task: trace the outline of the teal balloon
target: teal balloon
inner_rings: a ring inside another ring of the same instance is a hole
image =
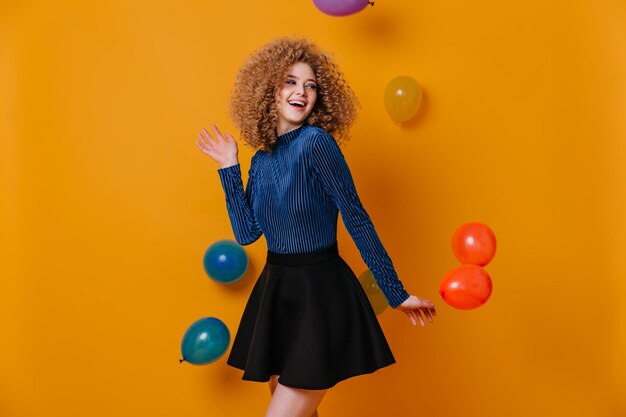
[[[207,275],[212,279],[220,283],[228,284],[236,282],[244,276],[248,268],[248,257],[242,246],[231,240],[220,240],[211,245],[206,251],[203,259],[204,269]]]
[[[230,343],[230,333],[226,325],[220,319],[213,317],[207,317],[198,320],[191,325],[185,333],[182,340],[181,349],[183,358],[179,362],[185,361],[195,365],[204,365],[214,362],[224,355]]]

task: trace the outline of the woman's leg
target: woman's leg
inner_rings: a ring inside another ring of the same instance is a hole
[[[270,378],[269,383],[269,387],[272,397],[278,383],[278,381],[279,375],[271,375]]]
[[[272,398],[266,412],[265,417],[318,417],[317,408],[327,390],[311,390],[299,389],[283,386],[277,382],[278,375],[270,376],[269,386],[272,394]]]

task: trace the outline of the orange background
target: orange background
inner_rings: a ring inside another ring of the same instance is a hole
[[[262,416],[270,397],[266,384],[240,381],[241,371],[225,365],[225,357],[205,367],[179,363],[181,338],[188,326],[200,317],[219,316],[234,334],[247,297],[265,259],[264,238],[245,248],[252,264],[245,278],[229,288],[208,280],[202,268],[203,251],[217,239],[233,238],[215,163],[195,147],[197,131],[213,122],[233,133],[226,102],[238,68],[251,51],[278,35],[294,34],[308,37],[333,54],[362,103],[361,113],[344,150],[362,200],[408,291],[435,301],[439,315],[434,325],[415,329],[404,314],[387,309],[379,318],[398,363],[373,374],[341,382],[328,393],[320,408],[320,416],[362,416],[405,415],[450,417],[553,416],[626,416],[626,334],[625,199],[626,3],[617,0],[496,2],[380,0],[355,16],[334,19],[319,12],[310,0],[149,2],[139,0],[96,2],[45,0],[0,3],[1,256],[0,261],[0,416]],[[486,269],[495,281],[492,299],[481,309],[461,312],[446,305],[437,294],[439,280],[457,264],[449,245],[453,230],[469,220],[490,224],[498,239],[498,253]],[[417,118],[401,127],[391,121],[383,107],[384,86],[397,75],[411,75],[424,86],[424,102]],[[358,275],[366,267],[341,223],[339,249]],[[240,144],[240,160],[246,177],[252,150]]]

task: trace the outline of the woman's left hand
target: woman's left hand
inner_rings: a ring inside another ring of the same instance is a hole
[[[425,324],[422,313],[431,324],[436,314],[436,312],[434,304],[428,300],[412,295],[410,297],[402,303],[396,307],[396,309],[402,311],[408,315],[413,325],[416,326],[417,324],[416,316],[420,323],[423,328]]]

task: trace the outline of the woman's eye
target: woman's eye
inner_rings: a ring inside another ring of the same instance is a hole
[[[307,88],[313,89],[316,89],[316,85],[314,84],[309,84],[308,83]]]
[[[287,80],[287,82],[285,83],[294,85],[297,83],[293,80]]]

